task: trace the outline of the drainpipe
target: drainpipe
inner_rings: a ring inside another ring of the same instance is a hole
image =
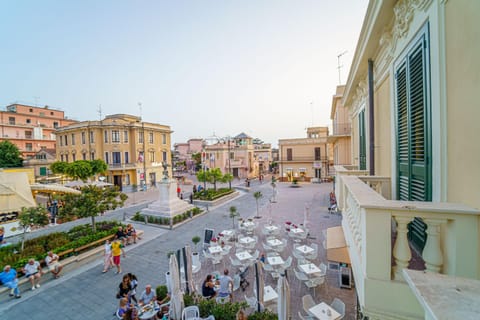
[[[374,176],[375,174],[375,156],[374,151],[375,145],[374,128],[374,83],[373,64],[373,60],[369,58],[368,63],[368,89],[369,111],[369,175]]]

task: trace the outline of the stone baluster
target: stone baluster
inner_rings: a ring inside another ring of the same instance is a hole
[[[393,254],[396,265],[393,269],[393,276],[395,280],[400,280],[404,281],[402,273],[402,269],[407,268],[411,257],[411,253],[408,241],[407,233],[408,231],[407,227],[408,223],[412,220],[411,217],[399,216],[394,216],[394,218],[397,223],[397,235],[395,243],[393,250]]]
[[[424,221],[427,225],[426,234],[427,232],[427,238],[425,246],[423,252],[423,258],[425,262],[426,268],[427,271],[432,272],[439,273],[443,265],[443,254],[441,249],[440,232],[441,224],[445,222],[445,220],[437,219],[424,219]]]

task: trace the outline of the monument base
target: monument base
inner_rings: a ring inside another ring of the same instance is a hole
[[[177,215],[181,214],[195,207],[186,201],[179,199],[176,192],[177,186],[176,181],[169,180],[167,181],[163,181],[157,184],[157,186],[159,193],[159,199],[148,205],[148,207],[141,210],[141,214],[151,216],[156,216],[163,217],[172,218]]]

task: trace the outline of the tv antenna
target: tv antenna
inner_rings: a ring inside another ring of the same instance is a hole
[[[348,52],[349,51],[345,51],[337,55],[337,66],[339,78],[339,83],[341,86],[341,68],[344,66],[340,64],[340,58]]]
[[[142,104],[143,103],[139,102],[137,104],[139,108],[140,115],[140,119],[142,119]]]
[[[35,107],[38,107],[38,101],[40,97],[36,96],[33,97],[35,101]]]
[[[100,103],[98,106],[97,112],[99,116],[99,120],[102,120],[102,108]]]

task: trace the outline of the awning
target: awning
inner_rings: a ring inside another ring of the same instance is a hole
[[[27,173],[25,172],[0,172],[0,213],[20,212],[23,207],[29,208],[38,206],[33,198],[29,185]]]
[[[342,227],[338,226],[336,227],[328,228],[327,231],[327,260],[337,262],[343,263],[350,264],[350,260],[348,250],[346,246],[346,243]]]
[[[80,194],[81,192],[77,190],[61,185],[55,184],[39,184],[38,183],[30,185],[32,192],[34,191],[46,193],[55,193],[53,192],[60,193],[65,193]]]

